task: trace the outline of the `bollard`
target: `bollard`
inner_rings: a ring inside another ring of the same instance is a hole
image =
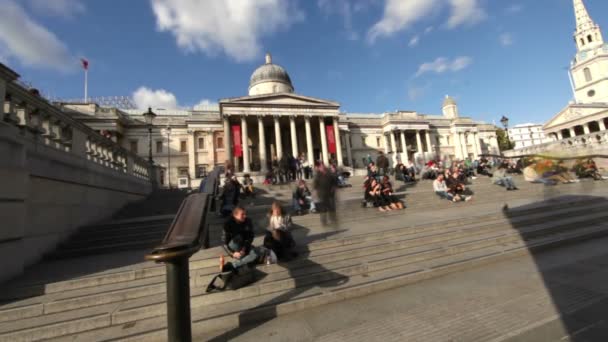
[[[188,257],[182,257],[166,262],[167,308],[168,342],[191,342],[192,338],[191,331],[190,291],[189,278],[189,264]]]

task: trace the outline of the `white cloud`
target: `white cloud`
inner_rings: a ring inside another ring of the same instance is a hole
[[[343,18],[343,25],[346,32],[346,36],[348,40],[359,40],[359,33],[353,28],[353,15],[366,9],[371,4],[371,0],[360,0],[356,1],[346,0],[318,0],[317,4],[321,12],[327,16],[333,15],[335,14]]]
[[[218,103],[208,99],[203,99],[200,101],[195,105],[192,107],[196,110],[202,110],[206,108],[206,107],[218,105],[216,104]]]
[[[452,12],[450,18],[448,19],[447,26],[450,28],[454,28],[461,25],[473,25],[481,21],[486,18],[486,14],[484,10],[479,6],[479,0],[449,0],[452,7]]]
[[[246,1],[234,0],[212,1],[186,0],[151,0],[152,9],[156,17],[157,30],[171,32],[175,37],[178,46],[188,52],[202,51],[208,55],[215,55],[219,53],[224,53],[237,61],[248,61],[253,59],[261,53],[260,38],[287,28],[294,23],[303,19],[303,15],[290,0],[266,0]]]
[[[79,0],[29,0],[30,7],[38,13],[40,14],[68,18],[74,17],[76,15],[85,12],[86,8],[84,4]]]
[[[411,38],[408,44],[409,47],[414,47],[418,45],[420,38],[420,36],[419,35],[415,35],[415,36]]]
[[[135,91],[132,96],[134,102],[138,108],[142,109],[150,107],[154,109],[159,108],[169,109],[173,109],[178,108],[176,96],[174,94],[163,89],[153,90],[142,86]]]
[[[499,36],[499,38],[500,44],[503,46],[509,46],[513,44],[514,42],[513,36],[509,33],[504,33]]]
[[[58,39],[54,34],[41,25],[36,22],[13,0],[0,0],[0,50],[0,55],[4,55],[9,61],[15,59],[22,64],[26,66],[37,67],[64,71],[75,70],[78,66],[78,61],[69,52],[65,44]]]
[[[381,37],[386,37],[408,28],[417,22],[429,16],[434,12],[445,6],[450,7],[450,14],[446,26],[451,29],[461,26],[468,25],[472,25],[482,20],[486,17],[485,11],[481,7],[479,0],[386,0],[383,16],[381,20],[374,24],[367,34],[368,41],[372,43],[377,39]],[[429,32],[433,29],[428,29]]]
[[[424,32],[426,34],[427,34],[431,33],[434,29],[434,27],[432,26],[430,26],[426,28]]]
[[[456,58],[452,61],[447,58],[443,57],[438,58],[432,62],[423,63],[419,67],[415,77],[418,77],[424,74],[429,72],[433,72],[439,74],[444,73],[449,71],[456,72],[462,70],[466,68],[472,64],[472,58],[466,56],[462,56]]]

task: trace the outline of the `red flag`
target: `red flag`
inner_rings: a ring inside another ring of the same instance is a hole
[[[89,61],[83,58],[81,58],[81,60],[82,66],[84,70],[88,70],[89,62]]]
[[[328,147],[328,152],[331,153],[336,153],[336,144],[333,125],[326,125],[326,132]]]
[[[242,156],[243,148],[241,141],[241,136],[240,125],[232,125],[233,146],[233,152],[235,157],[240,157]]]

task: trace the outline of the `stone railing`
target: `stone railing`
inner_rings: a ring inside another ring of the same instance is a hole
[[[601,131],[550,142],[513,150],[505,151],[503,155],[508,156],[536,154],[555,154],[561,156],[572,156],[599,153],[603,153],[608,151],[608,131]]]
[[[18,75],[0,63],[0,217],[2,221],[0,232],[0,281],[19,274],[25,267],[34,263],[70,235],[79,227],[107,219],[128,203],[144,199],[154,190],[156,169],[146,160],[126,150],[39,96],[36,91],[16,82]]]

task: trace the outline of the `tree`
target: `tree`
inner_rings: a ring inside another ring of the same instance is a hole
[[[504,129],[497,129],[496,134],[498,142],[499,148],[502,151],[510,150],[514,147],[514,143],[508,138],[506,133]]]

